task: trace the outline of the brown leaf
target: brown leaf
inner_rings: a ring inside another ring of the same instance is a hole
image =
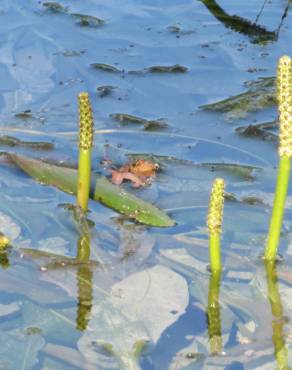
[[[112,176],[112,182],[117,185],[120,185],[124,180],[128,180],[132,182],[132,187],[137,187],[144,186],[149,178],[155,177],[157,171],[159,167],[158,164],[141,159],[134,162],[126,164],[118,169],[110,169]]]

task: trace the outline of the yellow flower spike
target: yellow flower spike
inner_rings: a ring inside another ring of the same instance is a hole
[[[277,180],[275,195],[267,242],[264,257],[267,260],[274,261],[276,258],[283,218],[289,182],[290,172],[290,159],[292,155],[292,63],[291,58],[287,56],[284,56],[280,58],[278,65],[277,80],[277,94],[279,109],[279,162]]]
[[[207,220],[207,225],[209,229],[210,260],[210,265],[211,271],[217,271],[221,270],[220,240],[220,236],[222,229],[223,212],[224,200],[224,179],[218,178],[214,180],[210,198],[209,206],[209,210]]]
[[[88,92],[83,92],[78,95],[79,109],[79,154],[78,177],[77,202],[80,207],[86,212],[88,208],[88,203],[90,187],[91,159],[91,151],[93,144],[93,140],[94,128],[92,110],[90,102]]]
[[[10,241],[5,235],[0,232],[0,251],[3,250],[4,250],[10,245]]]

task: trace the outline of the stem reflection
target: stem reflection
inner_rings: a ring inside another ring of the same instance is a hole
[[[221,322],[220,311],[219,295],[220,291],[221,271],[220,270],[216,270],[211,272],[209,284],[208,306],[207,310],[208,322],[208,329],[210,348],[210,352],[214,355],[221,354],[222,350]]]
[[[277,275],[276,264],[270,261],[265,261],[266,276],[267,282],[268,296],[271,307],[271,311],[274,317],[272,324],[272,330],[273,332],[272,339],[274,347],[274,352],[278,370],[289,370],[288,361],[288,351],[285,342],[283,331],[286,321],[285,317],[283,313],[283,308],[279,291],[278,286],[278,279]]]

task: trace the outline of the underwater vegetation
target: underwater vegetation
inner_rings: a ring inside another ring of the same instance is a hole
[[[278,169],[276,145],[289,136],[281,127],[290,125],[289,71],[282,68],[290,59],[280,59],[277,77],[273,77],[277,58],[283,51],[291,33],[286,2],[265,2],[255,5],[214,1],[154,2],[125,0],[120,8],[113,2],[30,2],[23,4],[18,0],[1,4],[2,36],[0,66],[2,80],[0,113],[0,366],[7,370],[82,370],[97,369],[172,370],[289,368],[291,345],[291,236],[291,197],[287,190],[290,152],[280,150]],[[284,115],[278,119],[275,114],[277,106]],[[274,184],[278,175],[278,185],[274,195]],[[275,210],[268,225],[273,203]]]

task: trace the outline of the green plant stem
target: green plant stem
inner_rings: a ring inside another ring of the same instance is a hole
[[[266,260],[275,260],[280,237],[281,230],[283,217],[284,214],[285,204],[288,188],[290,172],[290,158],[284,156],[280,156],[275,196],[269,230],[268,238],[267,242],[264,256]]]
[[[210,233],[209,240],[210,260],[210,268],[212,272],[219,271],[221,271],[221,261],[220,242],[220,233],[218,232],[216,233]]]
[[[220,310],[219,297],[220,289],[221,271],[217,270],[211,272],[209,284],[208,305],[207,313],[208,317],[208,329],[210,348],[210,352],[213,354],[220,354],[222,351],[222,346],[221,325]]]
[[[80,148],[79,151],[78,180],[77,199],[77,204],[86,212],[88,209],[88,203],[90,188],[91,161],[91,149],[84,149]]]

